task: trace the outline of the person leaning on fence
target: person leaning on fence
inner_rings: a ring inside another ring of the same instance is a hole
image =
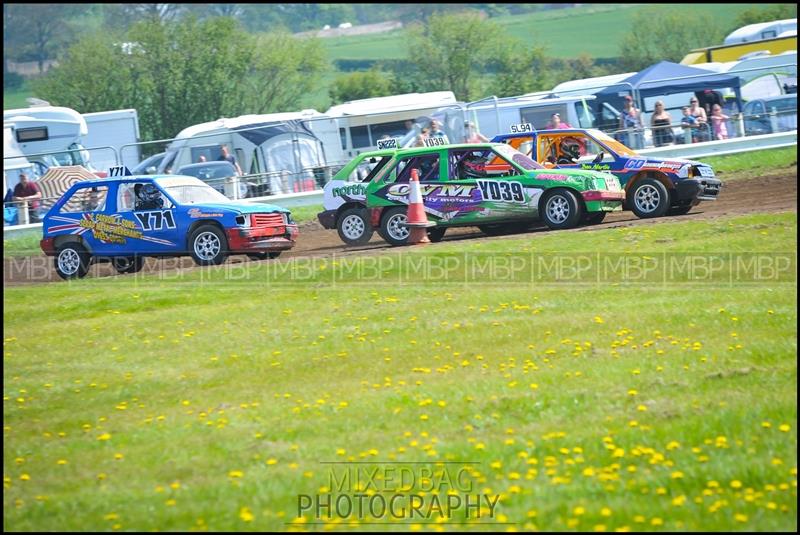
[[[712,108],[711,121],[714,134],[714,139],[719,140],[728,139],[728,135],[726,121],[731,118],[723,113],[720,104],[714,104]]]
[[[227,145],[221,145],[221,155],[218,160],[221,161],[227,161],[233,165],[236,170],[238,176],[242,176],[243,174],[242,170],[235,158],[229,151]]]
[[[696,120],[696,129],[693,134],[693,142],[707,141],[709,140],[708,123],[707,115],[704,109],[699,105],[699,101],[697,97],[691,97],[690,102],[689,112]]]
[[[469,121],[465,121],[466,137],[466,143],[476,143],[489,142],[489,139],[480,133],[475,125]]]
[[[624,141],[623,143],[631,148],[636,149],[641,148],[639,141],[640,134],[642,126],[640,112],[633,103],[632,97],[628,95],[625,98],[624,106],[620,116],[620,127]]]
[[[41,191],[35,182],[29,181],[26,173],[21,172],[19,176],[20,182],[14,187],[12,201],[28,201],[29,219],[32,222],[39,222],[39,217],[38,211],[40,206],[39,200],[43,198]],[[21,203],[17,205],[21,208]]]
[[[672,120],[671,116],[665,109],[664,102],[659,100],[655,104],[655,110],[651,117],[651,125],[654,143],[656,147],[667,145],[673,143],[674,139],[671,127]]]
[[[681,125],[683,129],[685,138],[688,135],[690,142],[696,142],[695,136],[697,124],[696,118],[692,115],[688,106],[684,106],[682,109],[683,116],[681,120]]]

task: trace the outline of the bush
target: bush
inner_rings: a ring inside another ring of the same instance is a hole
[[[22,87],[24,83],[24,78],[17,73],[13,72],[8,72],[4,74],[3,80],[4,86],[4,90],[14,90],[18,89]]]

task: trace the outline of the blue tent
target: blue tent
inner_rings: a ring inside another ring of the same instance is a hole
[[[641,108],[642,100],[648,97],[655,97],[678,93],[695,92],[701,92],[708,89],[718,89],[729,88],[733,90],[736,96],[737,104],[741,107],[740,78],[734,75],[722,74],[707,70],[666,61],[662,61],[643,70],[616,84],[607,88],[596,94],[598,99],[607,101],[616,99],[607,97],[618,97],[620,102],[625,95],[631,94],[631,87],[635,93],[634,98]]]

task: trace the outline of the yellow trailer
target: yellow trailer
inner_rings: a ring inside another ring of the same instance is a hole
[[[715,46],[691,50],[681,61],[681,64],[690,65],[703,63],[736,61],[746,54],[762,51],[768,51],[773,55],[792,50],[797,50],[797,36],[780,37],[750,42]]]

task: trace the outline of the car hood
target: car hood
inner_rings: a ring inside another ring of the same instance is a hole
[[[189,205],[192,208],[196,208],[204,210],[227,211],[232,211],[243,214],[261,213],[268,212],[273,212],[290,213],[290,210],[279,206],[265,203],[240,203],[232,202],[230,203],[201,203]]]

